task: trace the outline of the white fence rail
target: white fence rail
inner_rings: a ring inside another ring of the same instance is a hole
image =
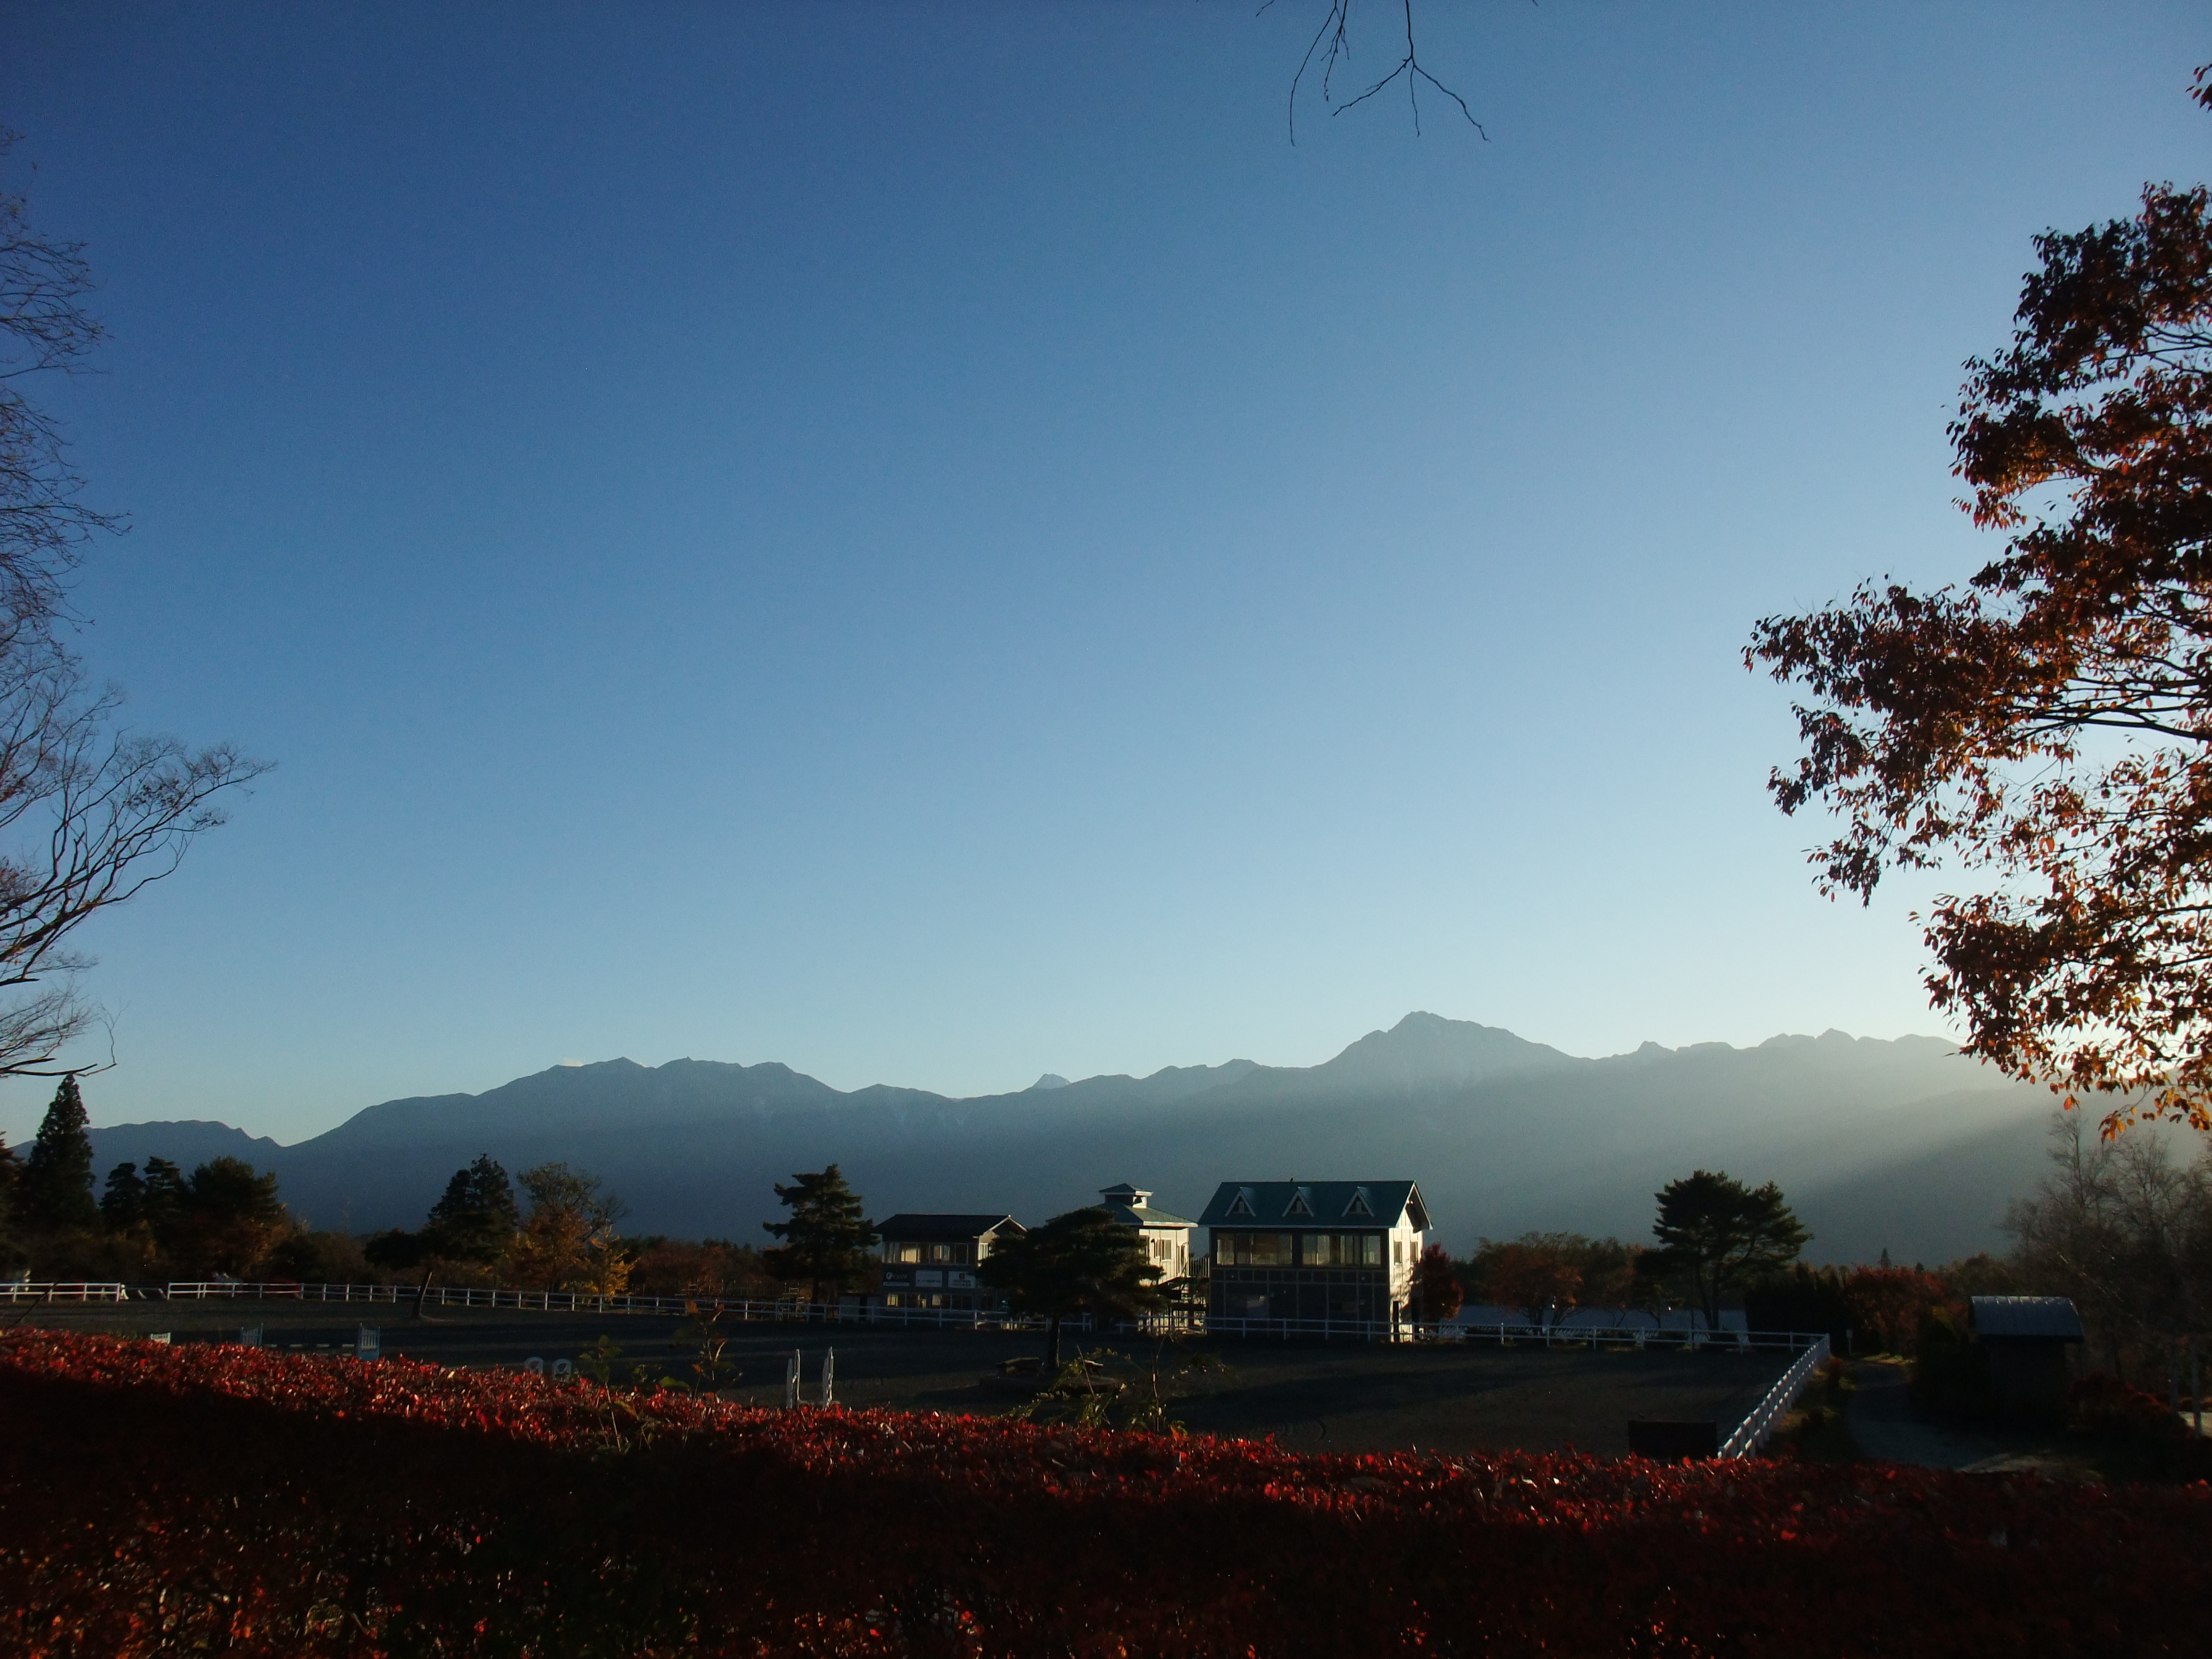
[[[599,1315],[683,1315],[696,1308],[748,1322],[1040,1331],[1045,1317],[986,1310],[687,1297],[619,1296],[459,1286],[213,1280],[171,1282],[166,1289],[168,1300],[281,1300],[315,1303],[422,1303],[422,1306]],[[1554,1347],[1613,1347],[1807,1352],[1817,1344],[1825,1358],[1826,1337],[1801,1333],[1518,1323],[1472,1324],[1326,1319],[1228,1318],[1181,1310],[1115,1329],[1149,1335],[1173,1333],[1253,1339],[1529,1344]],[[1064,1321],[1070,1334],[1092,1330],[1089,1318]],[[112,1291],[121,1300],[122,1286],[91,1287]]]
[[[1688,1350],[1802,1352],[1827,1338],[1803,1333],[1666,1328],[1651,1326],[1541,1325],[1510,1322],[1474,1324],[1316,1319],[1230,1318],[1193,1315],[1188,1327],[1198,1334],[1245,1338],[1296,1337],[1365,1341],[1475,1342],[1596,1349],[1602,1346]]]
[[[829,1323],[1042,1331],[1047,1323],[1044,1317],[981,1310],[729,1299],[708,1297],[602,1296],[586,1292],[522,1291],[453,1286],[222,1281],[174,1281],[166,1288],[169,1300],[281,1300],[312,1303],[416,1303],[423,1306],[581,1314],[682,1316],[692,1311],[717,1312],[749,1322]],[[1087,1320],[1064,1322],[1070,1331],[1089,1329]]]
[[[12,1304],[67,1302],[121,1302],[128,1299],[128,1287],[120,1283],[76,1281],[35,1282],[13,1281],[0,1284],[0,1298]]]
[[[1510,1323],[1448,1326],[1440,1328],[1462,1333],[1457,1340],[1522,1343],[1538,1342],[1547,1346],[1628,1346],[1632,1347],[1692,1350],[1802,1352],[1818,1344],[1825,1350],[1826,1335],[1806,1333],[1695,1328],[1668,1328],[1648,1325],[1605,1327],[1557,1324],[1546,1326]]]
[[[1718,1455],[1723,1460],[1752,1456],[1763,1446],[1778,1420],[1786,1413],[1814,1372],[1830,1358],[1830,1339],[1824,1333],[1801,1355],[1756,1407],[1723,1443]]]

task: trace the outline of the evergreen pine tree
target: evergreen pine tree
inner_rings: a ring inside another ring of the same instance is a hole
[[[94,1197],[94,1156],[87,1129],[88,1119],[75,1075],[64,1075],[31,1146],[20,1181],[21,1212],[26,1224],[52,1231],[96,1226],[100,1215]]]
[[[1063,1319],[1091,1313],[1108,1320],[1136,1320],[1166,1306],[1166,1297],[1155,1285],[1162,1270],[1147,1261],[1137,1231],[1117,1222],[1104,1208],[1088,1206],[1060,1215],[1040,1226],[998,1243],[976,1273],[981,1283],[1006,1291],[1017,1311],[1042,1313],[1048,1317],[1046,1365],[1056,1373],[1059,1366]]]
[[[1647,1273],[1677,1279],[1689,1286],[1706,1316],[1708,1330],[1719,1329],[1723,1295],[1772,1276],[1796,1259],[1811,1237],[1786,1204],[1781,1188],[1771,1181],[1755,1190],[1721,1172],[1699,1171],[1670,1183],[1657,1194],[1658,1213],[1653,1231],[1662,1248],[1647,1252],[1642,1261]]]
[[[459,1261],[487,1261],[495,1260],[512,1241],[522,1222],[510,1179],[501,1165],[487,1154],[453,1175],[444,1194],[430,1211],[422,1238],[438,1254]]]
[[[147,1184],[134,1162],[121,1163],[110,1170],[99,1206],[104,1224],[111,1233],[126,1232],[144,1218]]]
[[[0,1270],[15,1266],[17,1243],[15,1234],[15,1223],[19,1208],[18,1184],[21,1166],[14,1152],[7,1146],[4,1137],[0,1137]]]
[[[777,1278],[809,1283],[811,1300],[819,1302],[864,1284],[872,1260],[869,1249],[877,1237],[873,1223],[863,1218],[863,1201],[849,1187],[834,1163],[820,1172],[794,1176],[794,1186],[775,1185],[776,1196],[792,1212],[787,1222],[763,1224],[765,1230],[785,1242],[763,1255]]]
[[[190,1188],[182,1172],[175,1164],[159,1156],[148,1158],[143,1172],[139,1217],[164,1250],[175,1249],[190,1210]]]

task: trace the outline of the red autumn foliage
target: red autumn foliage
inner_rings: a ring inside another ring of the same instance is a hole
[[[629,1395],[529,1377],[204,1346],[174,1348],[26,1329],[0,1340],[0,1649],[16,1654],[131,1656],[216,1648],[240,1654],[1326,1655],[1385,1650],[1497,1655],[2139,1655],[2197,1651],[2211,1573],[2197,1546],[2212,1516],[2207,1489],[2105,1489],[1881,1466],[1655,1463],[1568,1455],[1295,1455],[1270,1443],[1035,1427],[1000,1419],[833,1410],[767,1413],[675,1393]]]

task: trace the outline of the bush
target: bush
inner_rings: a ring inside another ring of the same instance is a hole
[[[368,1282],[371,1271],[362,1242],[347,1233],[302,1231],[286,1234],[272,1248],[261,1271],[270,1279],[332,1284]]]
[[[1964,1319],[1954,1307],[1939,1304],[1921,1309],[1912,1346],[1914,1365],[1911,1386],[1914,1402],[1923,1410],[1942,1417],[1961,1419],[1982,1415],[1989,1410],[1990,1400],[1986,1352],[1969,1337]]]
[[[2120,1440],[2175,1444],[2192,1438],[2192,1431],[2163,1400],[2105,1372],[2093,1372],[2075,1381],[2069,1394],[2073,1425],[2084,1431]]]
[[[376,1277],[387,1279],[392,1276],[410,1274],[423,1267],[429,1258],[429,1247],[422,1235],[398,1228],[376,1232],[367,1240],[362,1251],[366,1266],[375,1270]]]
[[[1264,1655],[1280,1659],[1378,1650],[1502,1656],[1629,1654],[2125,1656],[2195,1650],[2212,1574],[2199,1544],[2212,1520],[2212,1492],[2088,1487],[1882,1465],[1770,1462],[1669,1465],[1565,1455],[1304,1456],[1260,1443],[880,1412],[750,1410],[696,1396],[204,1345],[172,1347],[23,1329],[0,1339],[0,1411],[39,1431],[0,1436],[0,1649],[27,1653],[138,1656],[216,1650],[240,1655]]]

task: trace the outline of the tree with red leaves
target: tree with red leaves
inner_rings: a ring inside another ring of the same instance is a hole
[[[1415,1317],[1421,1322],[1433,1322],[1449,1319],[1461,1308],[1465,1296],[1449,1255],[1442,1245],[1431,1243],[1422,1250],[1415,1267],[1413,1290]]]
[[[1935,1006],[1964,1018],[1969,1053],[2067,1096],[2103,1097],[2108,1136],[2142,1117],[2173,1117],[2212,1130],[2212,216],[2205,188],[2148,185],[2135,217],[2036,239],[2042,265],[2026,278],[2009,349],[1972,362],[1951,438],[1975,523],[2008,535],[2004,550],[1960,587],[1918,593],[1899,583],[1863,584],[1842,605],[1759,622],[1745,661],[1810,694],[1796,709],[1806,753],[1770,784],[1785,813],[1819,801],[1843,815],[1844,833],[1812,855],[1823,890],[1870,896],[1885,869],[1961,866],[1979,890],[1942,895],[1922,922],[1936,963],[1925,979]],[[2193,95],[2212,108],[2208,65]]]

